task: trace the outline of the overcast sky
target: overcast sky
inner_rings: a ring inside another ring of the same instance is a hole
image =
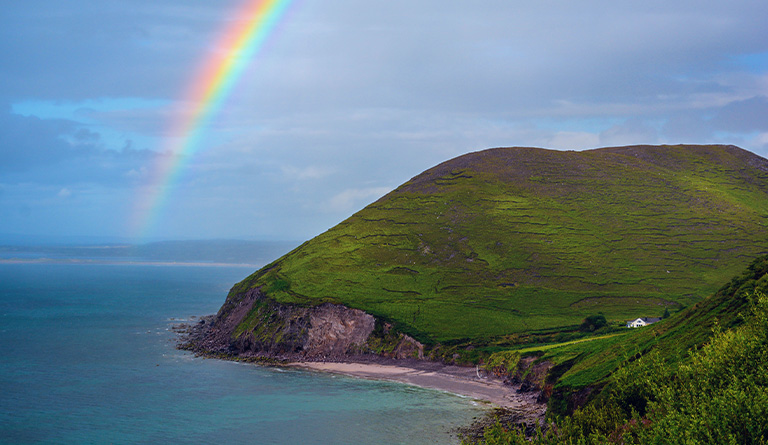
[[[764,0],[612,1],[294,0],[263,48],[255,56],[218,113],[204,131],[200,150],[190,159],[145,240],[225,238],[304,240],[321,233],[388,191],[435,164],[467,152],[499,146],[528,146],[578,150],[615,145],[677,143],[731,143],[768,158],[768,3]],[[68,240],[91,236],[101,239],[130,239],[138,235],[130,225],[138,198],[160,156],[164,156],[173,122],[188,107],[183,93],[225,29],[236,19],[242,0],[4,0],[0,20],[0,239],[50,238]]]

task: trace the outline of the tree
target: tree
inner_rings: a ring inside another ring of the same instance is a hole
[[[583,332],[592,332],[603,327],[607,325],[607,321],[603,314],[599,314],[586,317],[583,322],[580,326],[579,330]]]

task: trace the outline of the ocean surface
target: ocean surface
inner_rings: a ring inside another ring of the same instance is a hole
[[[372,381],[292,369],[271,368],[200,358],[176,349],[172,325],[217,311],[231,286],[252,272],[253,267],[236,267],[123,264],[14,264],[0,261],[0,443],[240,443],[267,444],[414,444],[459,443],[452,429],[467,425],[485,410],[467,398],[397,383]]]

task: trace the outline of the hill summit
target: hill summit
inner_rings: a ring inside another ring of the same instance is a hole
[[[639,317],[657,317],[699,301],[744,268],[755,257],[768,251],[768,160],[734,146],[632,146],[579,151],[560,151],[532,148],[496,148],[463,155],[425,171],[326,232],[314,238],[234,286],[217,317],[227,321],[232,338],[253,336],[265,316],[264,305],[246,297],[256,292],[268,302],[314,309],[328,302],[366,313],[424,342],[430,343],[487,338],[575,326],[588,316],[601,313],[610,321],[624,321]]]

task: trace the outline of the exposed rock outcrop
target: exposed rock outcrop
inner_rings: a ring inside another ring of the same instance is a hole
[[[375,328],[375,318],[363,311],[329,303],[311,307],[278,303],[264,296],[260,289],[252,289],[242,294],[231,296],[215,317],[200,322],[189,336],[186,348],[199,352],[248,357],[264,357],[296,360],[338,359],[359,351]]]
[[[348,308],[344,306],[327,303],[310,309],[309,314],[310,325],[307,335],[307,340],[303,347],[303,351],[310,356],[327,356],[334,357],[346,354],[356,347],[363,346],[374,329],[375,323],[374,317],[360,310]]]
[[[400,341],[392,354],[394,358],[398,359],[413,358],[424,359],[424,345],[408,335],[403,334]]]

